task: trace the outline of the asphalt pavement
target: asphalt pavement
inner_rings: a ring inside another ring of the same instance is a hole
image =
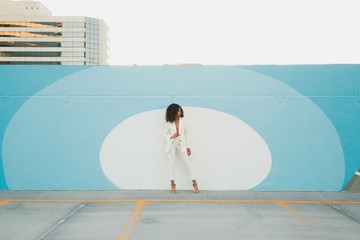
[[[189,191],[179,191],[175,194],[165,191],[130,191],[120,190],[118,191],[0,191],[0,239],[6,240],[61,239],[96,239],[100,240],[129,239],[146,240],[179,239],[183,240],[198,239],[272,239],[276,240],[287,239],[325,239],[358,240],[360,235],[360,193],[352,192],[299,192],[217,191],[201,191],[199,195]]]

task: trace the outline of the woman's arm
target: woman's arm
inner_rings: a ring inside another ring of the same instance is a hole
[[[188,156],[192,155],[191,154],[191,150],[189,140],[187,133],[187,126],[185,121],[184,130],[184,135],[186,143],[186,151]]]
[[[185,118],[181,119],[183,120],[183,129],[184,139],[186,143],[186,148],[189,149],[190,149],[190,143],[187,132],[188,132],[188,126]]]

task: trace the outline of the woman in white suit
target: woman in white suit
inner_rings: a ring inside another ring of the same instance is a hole
[[[178,153],[184,162],[190,179],[192,180],[194,191],[196,193],[200,192],[199,191],[195,177],[194,177],[189,159],[190,154],[191,156],[191,151],[187,137],[186,130],[186,122],[184,118],[184,112],[180,105],[173,103],[168,106],[167,108],[165,117],[166,121],[166,125],[164,131],[164,135],[166,142],[165,152],[168,153],[169,165],[169,176],[171,183],[171,192],[176,194],[176,186],[174,178],[174,169],[176,157],[176,153]]]

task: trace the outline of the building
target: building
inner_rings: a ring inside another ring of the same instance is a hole
[[[35,1],[22,1],[0,0],[0,65],[108,65],[108,28],[103,20],[89,17],[73,16],[53,16],[51,11],[44,6],[41,2]]]

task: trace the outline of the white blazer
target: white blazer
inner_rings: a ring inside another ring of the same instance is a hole
[[[187,151],[187,148],[190,148],[189,142],[187,136],[186,118],[180,118],[179,123],[179,132],[180,136],[177,138],[179,138],[181,151],[184,153]],[[176,133],[176,127],[175,122],[171,123],[172,122],[166,122],[166,125],[164,130],[163,135],[166,141],[165,152],[169,152],[171,143],[172,143],[174,139],[171,139],[171,136]]]

